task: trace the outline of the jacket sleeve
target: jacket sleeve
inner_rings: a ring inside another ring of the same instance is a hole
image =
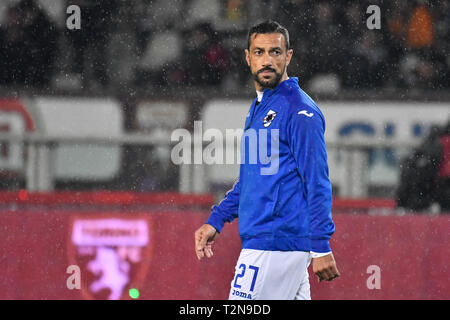
[[[212,226],[220,233],[225,223],[233,221],[238,215],[239,200],[240,190],[240,183],[239,178],[234,184],[232,188],[226,193],[225,197],[219,204],[212,207],[211,214],[209,218],[206,223]]]
[[[325,140],[324,138],[325,122],[321,113],[317,109],[304,105],[292,110],[288,117],[287,131],[288,141],[291,151],[294,156],[296,162],[297,170],[305,186],[305,196],[309,211],[309,217],[312,247],[312,251],[319,253],[332,251],[330,250],[329,240],[334,232],[335,228],[331,213],[332,201],[332,193],[331,184],[329,178]]]

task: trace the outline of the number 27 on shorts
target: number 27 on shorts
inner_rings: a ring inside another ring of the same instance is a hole
[[[258,274],[259,269],[260,268],[252,265],[248,265],[241,263],[243,264],[240,264],[238,269],[242,270],[241,271],[241,272],[236,274],[233,285],[233,287],[239,289],[244,290],[248,290],[251,292],[253,292]],[[249,288],[242,288],[242,286],[248,285],[249,279],[248,277],[251,277],[251,283]],[[241,282],[244,280],[244,283]],[[245,280],[243,279],[246,278]]]

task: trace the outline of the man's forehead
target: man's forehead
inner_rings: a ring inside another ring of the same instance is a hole
[[[255,33],[251,35],[251,42],[250,46],[253,47],[278,47],[283,48],[285,40],[283,35],[280,33],[269,33],[265,34]]]

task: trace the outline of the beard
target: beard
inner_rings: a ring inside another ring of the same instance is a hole
[[[268,67],[261,69],[252,75],[254,79],[262,88],[273,89],[278,85],[281,79],[284,72],[278,73],[273,69],[269,67]],[[269,71],[273,72],[274,76],[273,78],[266,79],[262,77],[260,77],[260,73],[264,72],[265,71]]]

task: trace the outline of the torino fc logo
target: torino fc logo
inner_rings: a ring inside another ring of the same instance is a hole
[[[71,262],[81,267],[81,287],[84,297],[88,299],[103,299],[116,300],[128,297],[127,293],[130,288],[139,288],[147,273],[150,253],[149,223],[146,218],[78,218],[73,220],[72,229],[72,235],[70,243],[69,252]]]

